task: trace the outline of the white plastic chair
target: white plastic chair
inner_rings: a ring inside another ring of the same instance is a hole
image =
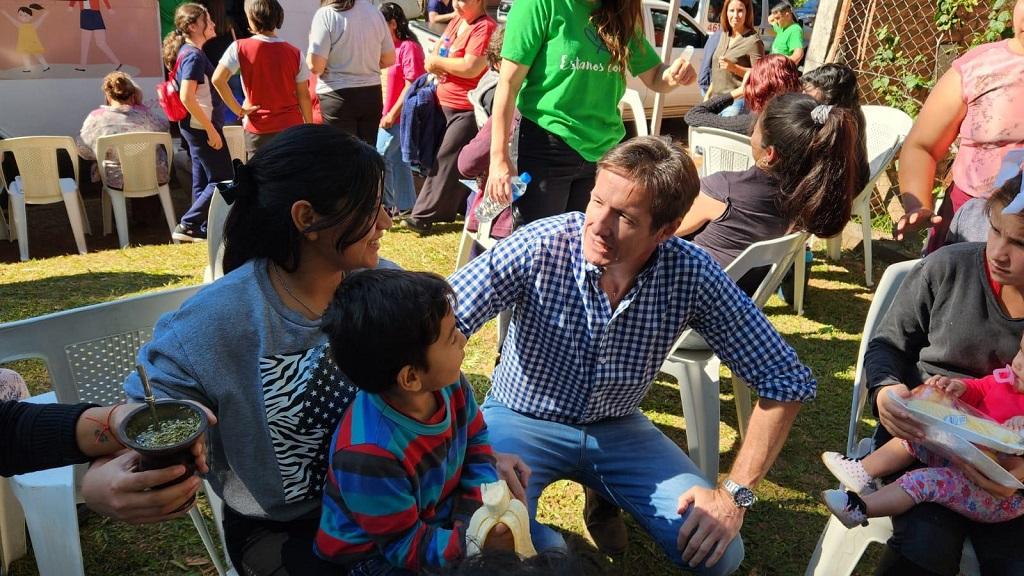
[[[871,287],[873,283],[872,260],[872,234],[870,206],[873,191],[878,180],[888,167],[897,157],[905,137],[909,134],[913,121],[908,115],[900,110],[886,106],[867,105],[862,107],[866,122],[867,153],[870,169],[869,181],[853,202],[853,214],[860,217],[862,228],[866,286]],[[842,234],[827,240],[827,254],[829,259],[836,260],[840,257],[842,242]]]
[[[243,162],[247,162],[247,155],[244,136],[244,130],[242,126],[234,125],[225,125],[223,129],[224,138],[230,155],[233,160],[237,159]]]
[[[77,148],[73,139],[65,136],[35,136],[0,140],[0,161],[8,151],[13,154],[20,174],[11,182],[6,182],[0,170],[0,183],[9,191],[12,230],[9,235],[17,238],[21,261],[29,260],[26,204],[50,204],[60,202],[64,203],[79,253],[84,255],[87,251],[85,233],[92,234],[78,185],[79,178]],[[59,176],[57,154],[62,150],[67,153],[74,167],[74,178],[63,178]]]
[[[44,359],[55,391],[34,400],[68,403],[87,402],[109,405],[124,399],[122,384],[125,378],[134,368],[139,348],[152,337],[152,328],[160,316],[176,309],[199,290],[199,285],[84,307],[0,325],[0,363],[29,358]],[[25,513],[37,565],[42,576],[79,576],[84,574],[76,507],[77,482],[75,467],[69,466],[12,477],[10,484]],[[219,574],[226,573],[201,514],[195,506],[188,512]]]
[[[214,191],[208,213],[207,229],[208,264],[204,272],[204,282],[209,283],[224,275],[223,264],[224,246],[223,242],[224,226],[230,207],[224,199],[219,190]]]
[[[700,335],[691,329],[684,331],[661,367],[661,371],[674,377],[678,381],[686,431],[688,453],[691,459],[712,483],[717,482],[719,462],[720,385],[720,360]],[[802,277],[804,264],[802,256],[807,233],[795,232],[780,238],[756,243],[744,250],[724,271],[737,282],[750,270],[767,266],[771,267],[751,298],[760,310],[780,285],[791,264],[796,266],[798,275]],[[734,373],[733,384],[739,432],[743,437],[752,410],[749,387]],[[797,284],[798,289],[802,289],[802,281]]]
[[[455,267],[456,272],[470,262],[474,242],[478,244],[485,250],[492,248],[499,240],[491,237],[491,228],[494,220],[478,224],[477,232],[468,231],[468,215],[461,236]],[[497,349],[500,350],[507,333],[511,317],[510,311],[506,310],[498,314],[498,330]]]
[[[102,206],[104,235],[111,232],[111,211],[116,225],[120,248],[128,247],[129,239],[126,199],[146,197],[155,195],[159,197],[169,230],[173,234],[176,222],[169,186],[158,182],[157,161],[157,148],[164,147],[168,163],[168,172],[172,170],[173,143],[170,134],[165,132],[132,132],[98,137],[95,146],[95,155],[100,166],[98,170],[103,184]],[[111,187],[103,164],[111,149],[119,160],[122,176],[123,188],[119,190]]]
[[[637,91],[632,89],[627,88],[618,105],[621,112],[630,111],[636,127],[637,136],[646,136],[650,134],[650,130],[642,99]]]
[[[749,137],[730,131],[707,127],[690,127],[689,132],[689,147],[693,153],[702,157],[702,162],[698,172],[701,178],[720,171],[743,171],[753,166],[755,162],[753,156]]]
[[[846,454],[851,457],[859,458],[868,454],[873,446],[873,438],[858,438],[859,419],[868,398],[867,379],[864,369],[864,360],[869,344],[882,322],[907,274],[920,260],[911,260],[890,265],[885,271],[874,294],[863,328],[853,384]],[[871,519],[867,526],[859,526],[851,529],[847,528],[832,515],[820,537],[814,552],[805,572],[805,576],[850,576],[868,545],[872,543],[886,543],[892,535],[893,529],[891,519],[887,517]],[[961,566],[961,574],[978,574],[978,569],[972,546],[966,545]]]

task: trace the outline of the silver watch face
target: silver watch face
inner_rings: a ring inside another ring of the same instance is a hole
[[[745,508],[750,508],[756,501],[756,497],[752,491],[745,487],[741,487],[733,494],[735,503],[738,507]]]

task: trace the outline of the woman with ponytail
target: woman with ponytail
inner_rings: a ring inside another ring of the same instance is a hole
[[[521,223],[570,211],[583,211],[588,203],[595,179],[596,161],[623,138],[625,131],[617,105],[626,90],[626,72],[639,77],[648,88],[662,93],[695,81],[695,70],[681,57],[670,65],[664,64],[642,31],[642,0],[606,0],[591,2],[561,2],[553,0],[517,0],[508,16],[499,82],[495,94],[487,195],[506,202],[510,197],[510,178],[524,171],[532,176],[526,194],[517,203]],[[509,158],[509,133],[515,107],[522,115],[517,167],[513,167]]]
[[[197,3],[186,3],[176,8],[174,21],[175,29],[164,38],[162,54],[165,66],[174,76],[179,89],[179,96],[189,114],[178,123],[182,137],[187,145],[192,164],[192,204],[172,234],[174,241],[205,241],[208,209],[217,182],[230,179],[231,173],[230,157],[223,138],[224,104],[216,90],[211,90],[214,67],[202,50],[203,45],[216,35],[215,24],[205,8]]]
[[[860,145],[858,123],[855,114],[848,109],[822,104],[806,94],[786,93],[772,99],[759,116],[751,138],[751,143],[755,165],[743,172],[719,172],[706,177],[701,181],[701,190],[678,230],[676,235],[692,237],[694,243],[706,249],[723,267],[728,266],[749,244],[779,237],[792,231],[800,230],[825,238],[839,234],[851,216],[852,201],[863,186],[858,150]]]
[[[332,363],[326,335],[320,330],[320,318],[345,275],[356,269],[377,267],[380,238],[392,222],[382,208],[383,161],[375,149],[354,137],[324,125],[302,125],[282,131],[244,164],[236,163],[234,181],[221,192],[231,206],[225,227],[224,276],[195,295],[177,311],[162,318],[139,357],[158,396],[193,399],[220,417],[211,438],[211,473],[206,477],[225,503],[224,528],[227,551],[239,575],[338,574],[338,566],[316,558],[312,545],[319,523],[327,444],[355,390]],[[130,397],[143,398],[139,379],[132,375],[124,385]]]

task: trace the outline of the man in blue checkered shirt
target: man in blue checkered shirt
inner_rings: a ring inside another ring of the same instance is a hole
[[[458,295],[458,324],[468,336],[504,309],[512,309],[512,319],[483,409],[495,451],[519,454],[532,471],[526,491],[531,518],[535,516],[537,499],[547,485],[558,479],[574,479],[630,513],[677,565],[702,574],[728,574],[738,569],[744,553],[739,532],[746,510],[755,500],[751,491],[765,475],[779,453],[802,402],[813,399],[817,383],[757,308],[705,252],[673,235],[700,186],[693,163],[682,150],[650,136],[623,143],[602,157],[586,214],[572,213],[532,222],[449,278]],[[733,372],[757,389],[760,398],[728,479],[719,487],[711,486],[682,450],[655,427],[638,408],[677,338],[686,328],[695,328]],[[532,519],[531,532],[537,550],[565,546],[560,534]]]

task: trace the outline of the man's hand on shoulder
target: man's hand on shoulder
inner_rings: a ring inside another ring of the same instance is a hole
[[[743,521],[745,509],[736,506],[733,496],[722,487],[713,489],[697,486],[680,495],[678,513],[683,514],[689,510],[690,514],[679,531],[677,545],[682,554],[683,560],[693,566],[697,566],[703,560],[707,566],[713,566],[720,560],[731,542],[738,534]]]

